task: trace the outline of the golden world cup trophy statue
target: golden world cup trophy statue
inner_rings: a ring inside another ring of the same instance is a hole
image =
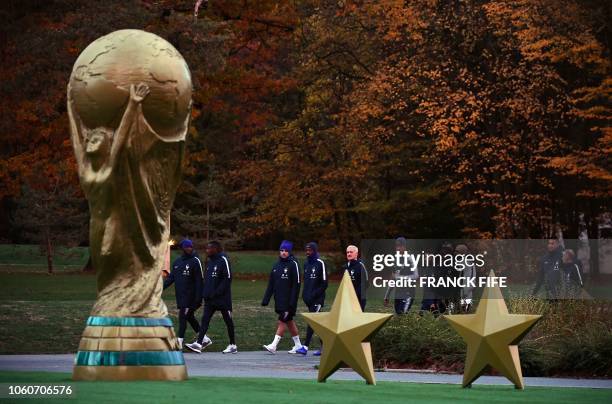
[[[185,141],[190,119],[192,87],[190,71],[184,59],[172,45],[156,35],[138,30],[120,30],[97,39],[82,52],[75,63],[69,80],[67,105],[71,132],[81,185],[88,200],[90,212],[90,247],[92,262],[97,274],[97,298],[79,344],[73,375],[74,380],[184,380],[187,376],[183,355],[179,349],[162,295],[163,285],[161,274],[167,252],[170,227],[170,213],[180,180]]]

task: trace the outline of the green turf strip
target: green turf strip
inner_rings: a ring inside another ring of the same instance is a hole
[[[25,271],[29,269],[34,269],[45,272],[47,267],[47,257],[43,250],[37,245],[22,245],[0,244],[0,267],[5,267],[5,269]],[[232,265],[232,272],[245,274],[252,273],[259,273],[268,274],[278,255],[278,251],[228,251]],[[89,257],[89,247],[69,247],[55,246],[53,259],[54,269],[60,272],[67,270],[80,270],[86,263]],[[181,255],[180,249],[172,249],[171,260],[173,261]],[[201,257],[205,256],[204,246],[200,246],[199,253]],[[300,251],[298,255],[301,263],[305,255]],[[333,270],[333,264],[328,261],[329,270]]]
[[[375,386],[369,386],[362,382],[352,381],[330,381],[324,384],[320,384],[313,380],[270,379],[252,378],[227,378],[195,377],[183,382],[72,382],[68,373],[24,372],[0,372],[0,383],[48,383],[63,384],[70,383],[74,386],[76,398],[64,401],[74,403],[82,402],[93,403],[160,403],[231,402],[276,404],[281,403],[320,403],[337,402],[348,403],[401,402],[454,403],[458,402],[481,403],[603,403],[612,401],[612,389],[559,388],[529,387],[522,391],[516,390],[511,386],[492,386],[476,385],[470,389],[462,389],[459,385],[382,382]],[[43,402],[39,399],[27,400],[21,399],[14,402]],[[57,401],[44,399],[44,403]]]

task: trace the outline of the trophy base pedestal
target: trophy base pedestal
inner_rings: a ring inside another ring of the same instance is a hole
[[[73,380],[91,381],[100,380],[114,381],[153,380],[159,380],[178,381],[187,379],[187,372],[182,351],[179,347],[169,318],[111,317],[89,317],[79,345],[79,349],[76,355],[73,371]]]

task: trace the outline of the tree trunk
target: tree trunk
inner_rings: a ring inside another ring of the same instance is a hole
[[[208,175],[208,188],[206,196],[206,242],[210,242],[210,201],[211,197],[212,179],[212,166],[211,168]]]
[[[210,205],[209,200],[207,197],[206,206],[206,240],[207,242],[210,241]]]
[[[91,256],[90,254],[86,263],[83,267],[82,270],[84,272],[94,272],[95,270],[95,269],[92,264],[92,261]]]
[[[53,273],[53,264],[52,251],[52,247],[49,228],[46,228],[45,232],[46,242],[46,252],[48,268],[48,273],[51,274]]]
[[[586,221],[588,224],[588,231],[590,242],[590,247],[591,259],[590,263],[591,275],[595,276],[599,275],[599,243],[601,235],[599,229],[599,221],[597,211],[594,207],[593,201],[590,201],[589,205],[589,215]]]

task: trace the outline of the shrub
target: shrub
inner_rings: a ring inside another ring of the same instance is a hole
[[[465,346],[460,336],[449,326],[447,322],[428,313],[420,316],[416,313],[411,313],[403,316],[395,316],[377,335],[373,342],[374,354],[380,365],[402,366],[409,365],[420,368],[424,367],[439,366],[448,367],[454,365],[465,356]]]
[[[525,376],[563,375],[609,377],[612,373],[612,305],[608,302],[588,300],[567,300],[552,302],[521,296],[513,296],[506,300],[510,313],[539,314],[544,316],[519,345],[522,368]],[[436,318],[428,313],[421,317],[414,312],[407,315],[395,317],[380,331],[372,342],[376,362],[379,366],[448,369],[462,372],[466,346],[461,338],[442,317]]]

